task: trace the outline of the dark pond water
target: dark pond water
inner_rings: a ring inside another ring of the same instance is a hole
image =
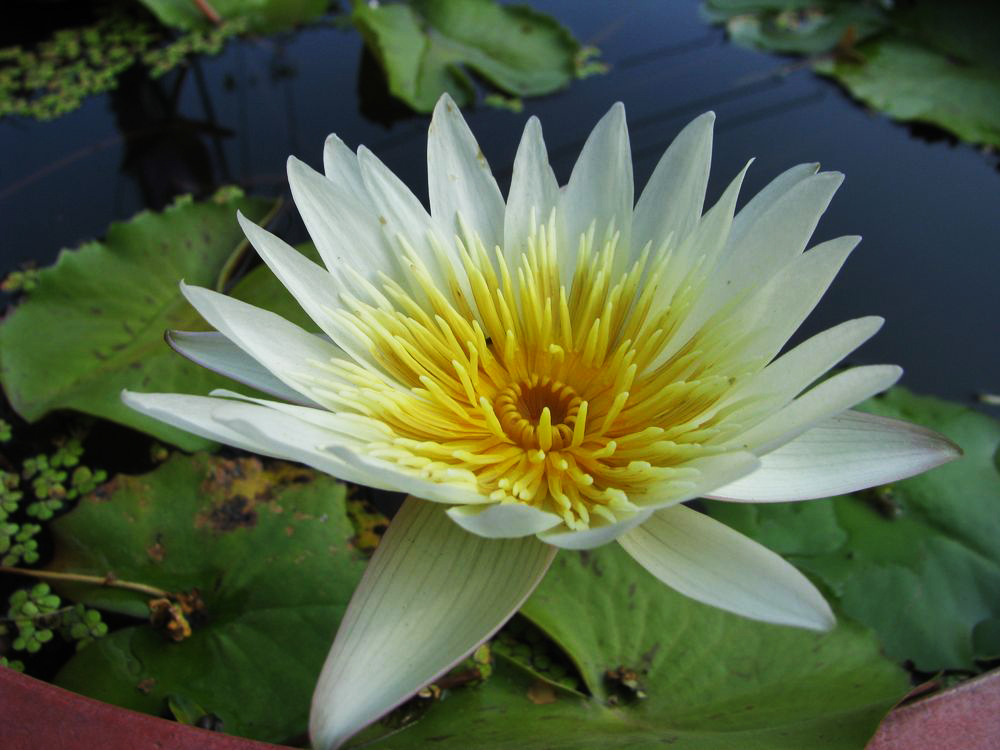
[[[591,77],[554,96],[527,101],[521,115],[482,106],[465,113],[505,190],[522,123],[533,113],[541,118],[557,174],[564,181],[590,128],[616,99],[624,102],[629,116],[637,182],[643,184],[672,136],[692,117],[710,108],[719,114],[710,197],[716,196],[749,157],[757,157],[743,189],[747,197],[788,166],[809,160],[846,173],[848,178],[819,227],[816,241],[844,234],[861,234],[865,239],[805,327],[802,336],[855,316],[880,313],[889,321],[881,333],[854,356],[859,363],[894,362],[906,367],[905,386],[970,403],[978,393],[1000,391],[997,284],[1000,279],[1000,176],[996,157],[944,139],[930,140],[855,105],[834,85],[787,60],[736,48],[700,17],[697,4],[657,0],[610,2],[563,0],[533,4],[559,18],[583,42],[599,46],[612,69],[607,75]],[[425,196],[425,117],[407,115],[391,105],[356,32],[326,25],[279,37],[231,42],[220,56],[201,60],[188,70],[150,83],[142,74],[127,77],[116,92],[91,99],[78,111],[48,124],[22,120],[0,122],[0,271],[28,260],[49,264],[58,250],[101,235],[110,221],[125,219],[145,207],[160,207],[178,192],[207,193],[217,185],[236,183],[251,191],[287,196],[283,163],[290,152],[320,168],[323,139],[334,131],[350,144],[367,144],[414,189]],[[306,238],[292,208],[279,217],[278,233],[294,241]]]

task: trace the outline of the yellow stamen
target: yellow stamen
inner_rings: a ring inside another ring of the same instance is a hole
[[[408,278],[397,281],[383,276],[380,289],[358,284],[362,298],[351,297],[329,316],[348,340],[365,349],[360,365],[344,359],[315,364],[321,374],[308,376],[309,391],[346,418],[345,429],[379,437],[364,448],[371,456],[433,481],[473,485],[485,500],[525,503],[559,515],[569,529],[587,529],[592,522],[613,523],[639,511],[638,497],[691,487],[697,473],[683,466],[692,459],[717,454],[736,422],[752,418],[756,404],[734,388],[766,363],[740,359],[746,344],[729,335],[735,322],[724,309],[667,358],[662,354],[698,295],[701,270],[680,276],[670,265],[672,244],[646,245],[637,256],[617,258],[627,252],[613,223],[597,246],[594,223],[567,248],[559,245],[554,212],[511,254],[486,247],[462,220],[455,242],[459,263],[449,264],[445,250],[432,242],[432,257],[423,258],[405,238],[398,239]],[[561,267],[575,256],[577,263],[568,289],[560,275]]]

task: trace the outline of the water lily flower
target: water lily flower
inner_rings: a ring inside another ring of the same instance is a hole
[[[326,141],[323,176],[292,157],[287,169],[294,200],[326,267],[315,264],[272,234],[240,217],[244,233],[323,333],[312,334],[273,314],[206,289],[182,286],[184,295],[219,333],[170,333],[171,345],[193,360],[277,398],[270,400],[221,390],[207,396],[125,393],[124,401],[146,414],[231,446],[304,463],[348,481],[410,494],[373,557],[341,624],[315,693],[310,728],[316,748],[332,749],[453,666],[498,629],[533,591],[559,548],[585,549],[616,540],[650,573],[688,596],[747,617],[822,630],[834,625],[831,609],[807,579],[779,556],[682,503],[702,495],[740,503],[806,500],[857,490],[921,472],[958,455],[954,445],[926,429],[848,409],[898,380],[900,368],[881,365],[850,368],[813,384],[882,326],[877,316],[850,320],[781,353],[787,341],[820,298],[860,238],[842,237],[804,249],[843,176],[806,163],[783,172],[736,213],[742,171],[703,215],[715,116],[704,114],[685,127],[663,156],[636,204],[624,107],[616,104],[591,132],[565,188],[557,184],[536,118],[527,121],[506,202],[472,133],[451,98],[443,96],[433,114],[428,147],[430,211],[364,146],[356,154],[334,135]]]

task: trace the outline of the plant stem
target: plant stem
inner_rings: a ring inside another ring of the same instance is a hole
[[[49,580],[80,583],[124,589],[159,598],[172,598],[172,594],[168,591],[144,584],[135,582],[119,580],[110,575],[102,577],[90,575],[58,572],[20,568],[16,567],[0,566],[0,573],[5,573],[28,576],[43,580]]]

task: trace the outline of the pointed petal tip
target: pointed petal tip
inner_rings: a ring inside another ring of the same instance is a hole
[[[440,96],[435,105],[435,113],[442,108],[447,108],[449,112],[458,108],[449,92],[445,91]]]
[[[348,606],[314,692],[308,728],[316,750],[332,750],[455,665],[496,632],[521,606],[548,570],[556,551],[532,538],[497,540],[479,539],[460,529],[429,503],[409,497],[390,524]],[[412,643],[423,644],[414,651]]]
[[[815,618],[801,621],[800,626],[806,629],[822,633],[829,632],[836,628],[837,624],[836,616],[824,599],[823,602],[824,607],[815,610]]]
[[[260,228],[257,224],[244,215],[241,210],[237,210],[237,221],[241,228],[248,237],[250,233],[254,232]]]

